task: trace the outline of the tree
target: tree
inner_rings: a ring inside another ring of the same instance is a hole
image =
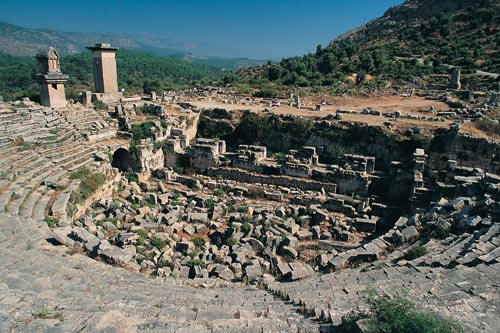
[[[364,83],[366,79],[366,72],[363,70],[362,70],[357,74],[356,79],[356,85],[360,85]]]

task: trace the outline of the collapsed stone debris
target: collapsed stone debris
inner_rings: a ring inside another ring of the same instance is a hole
[[[498,156],[500,147],[497,141],[462,134],[460,124],[482,111],[466,107],[459,112],[435,114],[432,118],[462,121],[434,133],[437,144],[407,149],[409,153],[397,155],[377,146],[379,140],[396,136],[390,129],[371,132],[363,153],[342,152],[333,164],[323,162],[324,143],[317,138],[277,153],[270,145],[242,143],[229,136],[218,138],[199,132],[197,125],[208,116],[191,106],[183,92],[167,92],[131,99],[118,97],[116,89],[107,87],[97,94],[112,94],[112,112],[89,109],[86,102],[50,110],[26,99],[16,104],[0,103],[1,201],[4,207],[0,229],[2,264],[0,291],[4,306],[0,313],[5,318],[0,327],[18,328],[20,317],[28,331],[49,330],[57,327],[64,331],[84,330],[103,331],[108,329],[186,331],[207,330],[233,332],[247,331],[320,332],[321,326],[340,331],[354,309],[366,307],[363,294],[369,284],[384,292],[406,290],[411,298],[461,322],[468,332],[494,332],[498,326],[498,274],[500,270],[500,182]],[[314,120],[320,131],[346,131],[350,125],[342,123],[342,116],[353,115],[412,119],[411,115],[367,109],[362,111],[340,110],[333,116]],[[213,110],[222,129],[238,123],[238,111]],[[285,100],[268,101],[266,108],[283,103],[307,110],[307,97],[290,96]],[[33,321],[33,307],[48,306],[54,317]],[[430,135],[422,126],[409,126],[406,137]],[[49,68],[58,69],[55,49],[46,53]],[[98,48],[115,53],[109,44],[98,44]],[[198,91],[200,96],[210,96],[211,89]],[[288,121],[294,117],[282,116],[273,121]],[[248,98],[245,105],[262,102]]]

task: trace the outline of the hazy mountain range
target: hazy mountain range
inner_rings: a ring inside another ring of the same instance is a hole
[[[86,51],[85,47],[100,42],[107,42],[119,48],[140,51],[162,56],[166,56],[212,65],[229,70],[261,65],[267,61],[250,59],[243,57],[246,51],[229,49],[216,46],[191,43],[186,43],[175,41],[169,38],[163,38],[145,34],[129,35],[117,35],[94,33],[81,33],[67,32],[50,29],[38,29],[26,28],[0,21],[0,52],[18,56],[34,56],[40,47],[53,46],[62,54],[74,54]]]

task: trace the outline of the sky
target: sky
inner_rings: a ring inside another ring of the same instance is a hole
[[[92,0],[79,1],[75,0],[0,0],[0,20],[13,24],[31,28],[50,28],[64,31],[88,33],[129,34],[144,34],[165,38],[169,38],[182,43],[190,43],[216,49],[230,56],[239,54],[253,58],[274,60],[290,56],[298,56],[315,51],[317,44],[325,46],[334,38],[373,19],[381,16],[389,7],[402,3],[403,0],[207,0],[165,0],[161,1],[103,0],[98,1]]]

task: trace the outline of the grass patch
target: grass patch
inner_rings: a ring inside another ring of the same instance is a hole
[[[23,138],[22,137],[18,137],[12,142],[12,146],[13,146],[17,147],[17,151],[25,151],[31,149],[33,145],[31,143],[25,142]]]
[[[413,260],[422,256],[428,253],[428,251],[426,247],[424,246],[418,246],[411,249],[404,255],[404,259],[409,260]]]
[[[59,220],[57,217],[53,217],[53,216],[46,215],[44,218],[44,220],[47,224],[49,228],[53,229],[58,226]]]
[[[43,306],[37,310],[36,311],[32,313],[33,317],[41,319],[45,319],[48,318],[50,313],[49,312],[45,307],[46,306]]]
[[[403,294],[397,293],[390,295],[386,294],[380,295],[373,290],[369,290],[366,300],[370,309],[364,313],[358,313],[349,318],[347,322],[353,323],[360,319],[368,319],[366,322],[367,333],[455,333],[464,332],[459,323],[442,317],[437,314],[417,309],[417,305]]]
[[[198,259],[192,259],[188,261],[186,265],[189,267],[200,266],[201,268],[205,268],[206,266],[206,265],[202,260]]]
[[[196,237],[192,239],[192,241],[196,248],[200,248],[205,245],[205,241],[204,239],[199,237]]]
[[[60,323],[63,323],[65,319],[63,313],[61,312],[52,313],[47,310],[45,306],[43,306],[33,312],[32,315],[34,318],[43,319],[55,319],[59,320]]]
[[[155,237],[153,237],[150,244],[154,247],[155,247],[160,250],[165,246],[166,242],[163,240],[159,238]]]
[[[475,122],[474,121],[474,126],[478,129],[489,134],[493,134],[497,136],[500,136],[500,124],[496,122],[489,120],[482,119]]]
[[[234,237],[230,237],[226,239],[224,243],[225,245],[232,246],[236,245],[238,243],[237,239],[233,238]]]
[[[104,174],[100,173],[95,173],[87,175],[82,179],[81,177],[81,182],[77,188],[71,193],[70,198],[70,202],[75,204],[79,204],[83,202],[87,199],[94,193],[102,186],[104,185],[106,179]]]
[[[83,167],[85,168],[81,168],[75,171],[70,174],[70,179],[83,179],[91,174],[91,171],[87,168]]]
[[[139,181],[138,177],[136,173],[125,173],[124,175],[126,179],[130,182],[140,183],[139,182]]]

